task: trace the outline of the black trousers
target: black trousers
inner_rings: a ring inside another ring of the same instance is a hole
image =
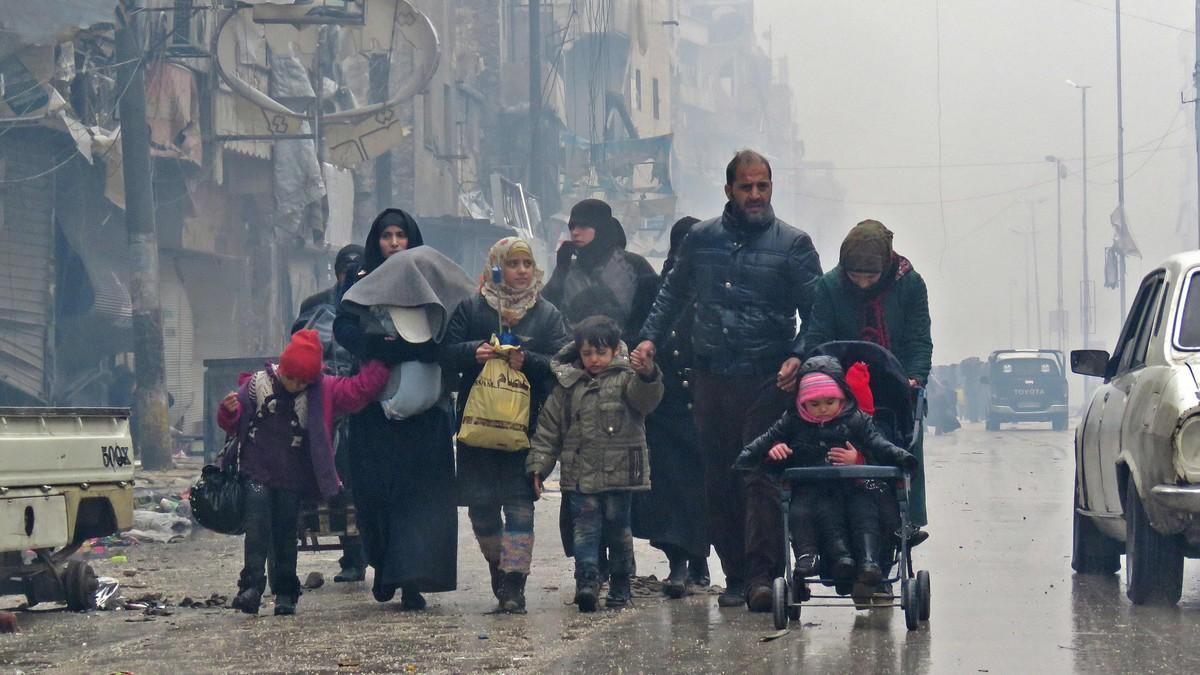
[[[239,580],[239,589],[256,588],[261,592],[265,589],[268,576],[272,593],[277,596],[287,595],[300,596],[300,583],[296,573],[298,549],[298,523],[301,497],[295,492],[270,488],[258,482],[247,480],[245,495],[244,565]]]
[[[783,529],[778,483],[761,470],[745,475],[732,469],[732,464],[744,446],[766,431],[784,412],[792,395],[777,389],[775,374],[759,376],[726,376],[699,371],[695,373],[694,410],[701,452],[704,460],[709,533],[728,583],[771,584],[772,579],[782,573],[782,551]]]

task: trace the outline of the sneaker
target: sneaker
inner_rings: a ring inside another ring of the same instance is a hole
[[[763,584],[759,584],[751,587],[747,593],[745,602],[750,612],[767,612],[772,610],[773,598],[772,588]]]
[[[334,575],[334,581],[339,583],[356,582],[361,582],[365,580],[365,570],[361,568],[351,567],[342,567],[338,574]]]
[[[814,553],[805,553],[797,557],[795,565],[795,577],[798,579],[803,579],[814,575],[818,569],[818,556]]]
[[[744,583],[738,580],[726,580],[727,585],[725,591],[718,596],[717,602],[719,607],[736,607],[742,605],[745,601],[745,587]]]
[[[277,616],[290,616],[295,614],[298,600],[298,596],[285,594],[275,596],[274,614]]]
[[[262,592],[255,588],[248,588],[239,592],[231,602],[230,606],[247,614],[257,614],[260,608]]]
[[[610,609],[620,609],[624,608],[630,604],[631,600],[630,578],[626,576],[619,577],[615,576],[610,579],[609,591],[606,596],[606,607]]]

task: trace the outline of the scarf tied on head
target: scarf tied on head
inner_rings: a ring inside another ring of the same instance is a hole
[[[523,253],[533,258],[533,252],[529,243],[518,237],[506,237],[495,243],[489,251],[488,261],[481,278],[481,292],[489,306],[498,312],[504,325],[511,327],[520,322],[528,311],[537,303],[543,284],[544,272],[535,264],[532,282],[529,287],[522,289],[513,289],[504,284],[502,280],[505,263],[513,255]],[[494,281],[492,273],[493,268],[499,268],[501,272],[501,282]]]

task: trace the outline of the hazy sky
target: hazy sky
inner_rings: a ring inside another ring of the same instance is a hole
[[[1117,292],[1102,287],[1103,249],[1113,239],[1108,217],[1117,204],[1115,16],[1110,0],[757,0],[758,31],[772,30],[774,56],[787,56],[808,160],[835,162],[839,182],[845,187],[844,222],[829,224],[821,239],[823,264],[833,266],[843,233],[859,219],[878,218],[896,232],[896,249],[910,258],[929,284],[937,364],[1011,345],[1025,346],[1027,254],[1031,217],[1036,224],[1043,316],[1055,305],[1055,172],[1045,155],[1061,156],[1069,173],[1063,181],[1064,303],[1070,315],[1070,347],[1079,347],[1079,285],[1081,265],[1081,94],[1064,80],[1088,84],[1088,187],[1091,276],[1097,283],[1097,342],[1109,348],[1117,336]],[[1181,0],[1128,0],[1122,1],[1127,215],[1144,259],[1130,258],[1128,295],[1131,299],[1142,276],[1165,256],[1197,245],[1193,106],[1180,104],[1180,94],[1193,99],[1194,3]],[[795,179],[779,172],[776,190],[796,188]],[[940,65],[941,181],[939,189],[939,61]],[[1043,334],[1050,343],[1048,318],[1043,317]]]

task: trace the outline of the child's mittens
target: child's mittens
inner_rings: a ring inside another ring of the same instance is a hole
[[[854,396],[860,408],[869,415],[873,415],[875,411],[874,397],[870,387],[870,373],[867,365],[862,362],[856,362],[847,370],[845,378],[847,384]]]

